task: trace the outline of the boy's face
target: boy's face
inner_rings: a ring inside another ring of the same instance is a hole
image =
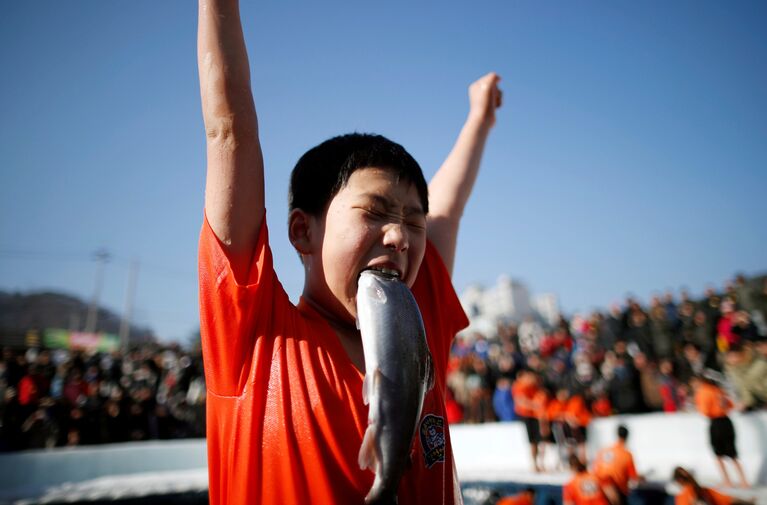
[[[356,318],[356,299],[358,278],[362,271],[371,268],[386,269],[396,273],[409,287],[413,285],[424,254],[426,242],[426,218],[416,187],[409,182],[399,180],[393,171],[377,168],[365,168],[354,171],[347,183],[330,201],[325,215],[313,220],[311,227],[311,253],[303,256],[306,269],[306,284],[304,295],[335,319],[350,322]]]

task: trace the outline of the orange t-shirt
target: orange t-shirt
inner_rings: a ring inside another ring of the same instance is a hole
[[[612,483],[626,496],[629,492],[629,481],[639,477],[635,468],[632,454],[628,451],[623,443],[619,441],[614,446],[600,450],[597,455],[594,464],[594,473],[600,480]]]
[[[529,493],[520,493],[520,494],[509,496],[503,497],[497,501],[495,505],[534,505],[534,501]]]
[[[358,455],[369,412],[362,398],[362,373],[352,364],[331,326],[303,300],[295,307],[276,277],[264,219],[249,270],[236,281],[221,245],[205,219],[200,237],[199,258],[201,331],[207,390],[207,438],[210,505],[315,503],[320,504],[362,503],[373,482],[374,472],[359,469]],[[435,248],[429,243],[413,291],[421,310],[436,374],[435,385],[427,394],[414,439],[413,464],[404,474],[399,487],[399,504],[455,503],[460,492],[456,479],[445,408],[445,373],[452,337],[468,323],[451,283],[450,277]]]
[[[675,498],[675,505],[695,505],[699,503],[696,498],[694,489],[692,485],[687,485],[683,487],[681,492]],[[703,488],[709,495],[714,505],[731,505],[733,502],[733,498],[709,488]]]
[[[535,411],[533,405],[533,399],[537,391],[536,383],[522,378],[518,378],[513,384],[511,388],[511,392],[514,402],[514,410],[517,415],[523,417],[535,417]]]
[[[609,505],[609,502],[601,488],[599,481],[596,477],[587,472],[583,472],[575,475],[563,488],[563,505]]]
[[[552,422],[559,422],[563,421],[563,419],[565,408],[565,403],[555,398],[553,398],[548,402],[546,411],[547,419]]]
[[[549,395],[544,388],[538,388],[535,393],[532,400],[533,404],[534,417],[541,419],[547,419],[547,410],[548,404],[550,400]]]
[[[579,395],[573,395],[567,402],[565,409],[565,413],[568,419],[573,420],[581,427],[587,427],[591,419],[591,414],[585,403],[584,399]]]
[[[712,384],[702,383],[697,389],[695,393],[695,404],[698,411],[705,416],[711,418],[716,418],[726,416],[731,409],[733,404],[720,388]]]

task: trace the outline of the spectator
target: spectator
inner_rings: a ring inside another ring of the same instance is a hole
[[[578,394],[572,394],[567,400],[564,411],[564,418],[567,437],[575,444],[578,455],[581,461],[586,461],[586,452],[587,428],[591,421],[591,414],[582,395]]]
[[[733,424],[727,414],[732,408],[732,403],[721,388],[716,385],[713,381],[702,376],[697,376],[692,379],[692,384],[695,394],[695,403],[699,412],[710,420],[709,430],[710,442],[726,486],[732,486],[731,482],[725,466],[725,458],[730,459],[736,468],[742,488],[748,487],[744,472],[738,458],[735,442],[735,433]]]
[[[622,341],[618,341],[614,349],[614,364],[612,372],[612,376],[608,383],[609,398],[614,410],[620,414],[637,413],[641,413],[646,411],[642,396],[639,375],[627,350],[626,342]]]
[[[613,410],[606,390],[602,387],[598,387],[593,389],[593,398],[591,410],[594,417],[606,417],[613,414]]]
[[[511,392],[511,380],[506,376],[501,376],[496,383],[495,390],[493,396],[493,406],[496,418],[502,422],[511,421],[517,419],[514,410],[514,401]]]
[[[749,286],[745,277],[743,274],[737,274],[733,283],[733,289],[738,308],[749,313],[756,309],[755,296],[756,294],[753,289]]]
[[[653,411],[658,411],[663,409],[663,398],[661,392],[661,376],[654,362],[648,360],[644,353],[638,352],[634,357],[634,364],[639,374],[639,379],[643,401],[648,410]]]
[[[538,351],[541,340],[544,334],[542,327],[532,316],[527,316],[518,329],[520,347],[523,354],[528,355]]]
[[[653,338],[647,316],[641,308],[636,308],[630,313],[628,328],[626,335],[628,341],[636,345],[638,349],[651,359],[655,359],[655,354],[653,344]]]
[[[695,322],[695,317],[696,313],[694,304],[690,301],[686,301],[680,305],[678,314],[676,331],[677,337],[677,342],[681,344],[690,343],[696,343]],[[705,313],[701,312],[701,314],[705,319]]]
[[[733,323],[731,329],[732,333],[738,338],[735,339],[739,342],[752,342],[758,340],[759,336],[758,330],[755,324],[751,320],[750,313],[744,310],[740,310],[735,313],[733,317]]]
[[[58,425],[56,421],[52,416],[49,410],[54,404],[52,399],[45,397],[40,402],[38,407],[24,422],[21,427],[22,434],[25,434],[25,448],[38,449],[51,448],[55,446],[58,438]]]
[[[24,420],[24,408],[19,404],[17,392],[15,387],[11,386],[5,389],[2,410],[2,415],[0,418],[2,425],[2,430],[0,430],[0,451],[13,451],[20,450],[25,448],[24,441],[22,435],[21,426]]]
[[[683,405],[679,393],[679,383],[674,375],[673,362],[669,359],[665,359],[660,362],[659,369],[660,375],[659,379],[660,393],[662,400],[662,408],[664,412],[676,412],[682,409]]]
[[[720,352],[724,352],[732,345],[740,341],[739,337],[733,330],[735,314],[735,302],[730,298],[726,298],[722,301],[721,308],[721,315],[717,324],[717,347]]]
[[[608,350],[613,348],[616,341],[621,340],[625,340],[624,331],[624,325],[621,310],[619,304],[611,304],[608,316],[603,319],[599,327],[599,345],[604,350]]]
[[[46,390],[41,388],[42,377],[40,375],[37,366],[33,364],[28,367],[28,371],[20,380],[18,386],[18,396],[19,404],[25,407],[29,407],[34,408],[37,404],[41,396],[41,393]]]
[[[678,376],[682,382],[689,382],[694,376],[701,375],[707,367],[704,357],[699,348],[694,344],[686,344],[683,349],[683,353],[677,366]]]
[[[691,340],[684,343],[684,345],[691,344],[695,345],[707,356],[712,355],[716,348],[716,342],[713,336],[714,332],[713,327],[706,312],[702,310],[698,310],[695,314],[693,321],[694,326]]]
[[[63,388],[63,397],[69,405],[77,405],[85,399],[87,392],[87,384],[82,379],[82,374],[80,368],[72,368],[69,373],[68,379],[66,381]]]
[[[132,439],[169,438],[203,436],[205,423],[205,385],[199,358],[195,360],[174,346],[164,349],[149,345],[124,353],[117,352],[106,354],[76,351],[58,351],[55,361],[49,351],[18,353],[5,349],[0,360],[0,388],[5,394],[0,400],[0,450],[18,450],[28,448],[119,442]],[[13,387],[6,387],[8,363],[18,378]],[[19,402],[17,385],[24,390],[24,406]]]
[[[123,442],[129,440],[129,429],[127,417],[118,400],[110,399],[105,405],[104,413],[102,417],[101,436],[102,442],[106,443]]]
[[[486,362],[480,356],[475,354],[472,357],[468,375],[467,374],[466,383],[469,395],[469,407],[467,412],[465,412],[465,421],[471,423],[479,423],[493,421],[494,417],[492,407],[492,395],[494,388],[494,381],[490,370]]]
[[[673,326],[676,321],[675,308],[674,311],[674,320],[670,320],[668,307],[663,305],[656,296],[653,300],[650,312],[650,324],[649,322],[652,344],[652,348],[656,358],[663,358],[671,356],[674,345],[674,340],[672,337]]]
[[[539,444],[541,440],[538,421],[536,417],[535,405],[533,399],[539,388],[537,375],[532,370],[523,370],[518,375],[516,380],[512,386],[511,391],[515,407],[515,414],[524,424],[526,429],[534,471],[539,473],[542,469],[539,465],[538,455],[539,451]]]
[[[751,410],[764,406],[767,402],[767,361],[754,353],[750,344],[744,345],[731,345],[725,356],[725,374],[734,387],[740,404],[747,410]]]

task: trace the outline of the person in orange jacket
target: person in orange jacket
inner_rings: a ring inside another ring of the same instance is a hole
[[[687,470],[681,467],[676,467],[673,472],[672,479],[683,488],[675,498],[675,505],[696,505],[700,504],[711,505],[753,505],[755,501],[748,501],[735,498],[719,492],[713,489],[701,486]]]
[[[598,478],[594,475],[588,472],[584,463],[579,459],[577,455],[572,454],[569,459],[570,466],[575,473],[573,477],[563,488],[563,505],[611,505],[601,486]]]
[[[586,452],[587,428],[591,420],[591,414],[582,395],[578,394],[573,394],[568,399],[565,407],[564,416],[568,431],[569,436],[577,446],[577,453],[581,461],[586,461]]]
[[[502,497],[497,501],[495,505],[534,505],[535,501],[535,489],[532,487],[527,487],[522,492],[512,495]]]
[[[548,427],[550,434],[558,448],[559,461],[558,468],[564,470],[567,463],[570,452],[567,442],[565,415],[565,410],[569,396],[569,390],[565,388],[558,388],[554,397],[550,400],[547,406],[547,411]]]
[[[594,460],[593,471],[602,483],[605,492],[613,503],[624,505],[628,504],[628,496],[630,492],[630,486],[634,483],[641,481],[641,478],[637,472],[634,463],[633,456],[626,446],[629,432],[625,426],[621,425],[617,429],[618,440],[614,445],[600,450]]]
[[[536,417],[536,408],[533,400],[539,388],[539,379],[537,375],[534,371],[527,369],[523,369],[518,375],[512,386],[511,391],[514,402],[515,413],[524,424],[526,428],[530,449],[534,472],[541,472],[538,462],[538,448],[541,438],[538,421]]]
[[[696,409],[710,420],[709,431],[709,438],[711,446],[716,457],[719,468],[723,476],[725,486],[732,486],[725,464],[725,458],[731,459],[739,476],[741,487],[745,488],[749,487],[742,467],[739,461],[735,441],[735,433],[733,424],[728,414],[733,407],[733,403],[715,382],[703,376],[696,376],[691,379],[691,384],[694,390],[694,398]]]

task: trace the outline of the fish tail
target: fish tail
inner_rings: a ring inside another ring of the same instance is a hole
[[[377,477],[373,486],[364,501],[365,505],[396,505],[398,502],[396,490],[388,489],[384,488],[384,487]]]

